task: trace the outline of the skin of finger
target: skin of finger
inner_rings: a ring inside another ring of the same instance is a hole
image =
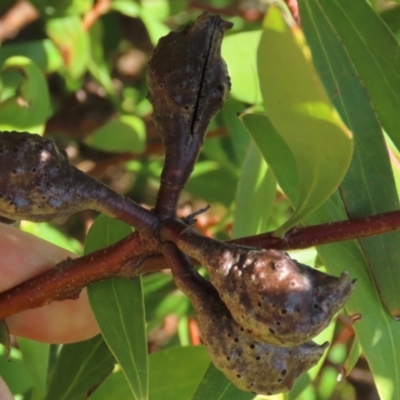
[[[82,291],[78,299],[55,302],[42,307],[22,312],[5,319],[11,334],[49,343],[69,343],[88,339],[97,334],[99,330],[88,301],[86,291]],[[29,234],[12,227],[0,224],[0,292],[8,289],[31,278],[48,269],[67,257],[72,257],[76,255]]]
[[[0,400],[14,400],[14,398],[3,380],[0,375]]]

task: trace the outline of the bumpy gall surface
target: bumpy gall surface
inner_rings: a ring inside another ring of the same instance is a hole
[[[46,139],[38,135],[22,132],[0,132],[0,216],[7,219],[16,220],[20,219],[34,221],[62,220],[71,214],[81,210],[90,208],[103,211],[108,198],[111,203],[118,197],[123,205],[122,198],[104,185],[88,176],[71,165],[65,155],[59,151],[52,140]]]
[[[226,250],[214,257],[210,255],[205,257],[211,281],[218,291],[222,299],[237,322],[255,336],[274,344],[284,346],[298,345],[307,341],[315,336],[328,325],[332,317],[342,308],[352,292],[355,282],[348,280],[346,272],[339,278],[324,273],[297,262],[284,253],[276,250],[257,250],[238,248],[229,245]]]
[[[153,116],[157,129],[167,148],[177,140],[177,132],[180,132],[181,140],[189,141],[191,136],[204,135],[211,118],[219,111],[226,100],[230,90],[230,80],[225,63],[220,55],[222,39],[225,31],[233,25],[217,16],[209,13],[203,13],[193,24],[178,32],[172,32],[160,39],[148,66],[147,79],[149,87],[149,93],[148,97],[153,106]]]
[[[261,341],[253,336],[235,321],[215,290],[205,279],[195,275],[194,271],[192,276],[186,274],[180,277],[175,277],[178,286],[185,292],[192,302],[196,312],[202,339],[207,348],[214,365],[224,373],[226,377],[240,389],[260,394],[269,395],[288,391],[292,388],[297,378],[318,362],[328,344],[327,342],[320,346],[310,341],[297,346],[284,347],[271,344]]]

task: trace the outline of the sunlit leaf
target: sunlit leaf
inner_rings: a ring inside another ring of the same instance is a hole
[[[121,13],[130,17],[138,17],[139,15],[140,5],[134,1],[128,0],[112,0],[111,3],[111,7],[112,9],[120,12]]]
[[[265,110],[273,125],[285,140],[296,162],[299,184],[299,192],[294,215],[275,233],[280,236],[288,229],[299,222],[326,201],[342,180],[351,160],[353,145],[351,135],[336,113],[328,98],[313,66],[308,48],[300,31],[294,28],[290,30],[277,7],[272,7],[268,12],[258,51],[258,69]]]
[[[355,338],[351,347],[350,351],[347,356],[345,361],[343,364],[342,370],[339,378],[342,379],[347,376],[348,376],[355,366],[359,359],[362,353],[362,349],[360,345],[359,340]]]
[[[349,218],[356,218],[396,210],[400,207],[392,170],[382,130],[372,105],[359,78],[359,73],[355,70],[341,41],[314,0],[304,0],[299,3],[303,12],[303,25],[314,54],[316,66],[332,99],[343,119],[352,131],[355,142],[355,150],[354,157],[347,174],[340,187],[340,192]],[[398,289],[398,283],[400,279],[400,272],[398,268],[400,232],[395,232],[370,238],[360,239],[360,243],[385,305],[394,317],[400,317],[400,293]]]
[[[225,38],[222,44],[222,55],[227,64],[230,77],[232,82],[231,95],[241,101],[251,104],[261,103],[262,99],[259,84],[259,80],[257,72],[257,50],[261,36],[261,31],[254,31],[250,32],[243,32],[231,35]]]
[[[88,33],[83,29],[81,19],[76,16],[69,16],[61,18],[52,18],[47,21],[46,28],[47,33],[59,50],[62,56],[64,64],[64,69],[70,79],[76,80],[82,76],[86,70],[87,61],[90,53],[89,50],[89,42],[90,44]]]
[[[77,254],[82,254],[82,246],[80,242],[72,237],[68,236],[59,230],[54,226],[48,223],[35,223],[28,221],[20,221],[20,229],[26,232],[28,232],[45,240],[58,246]]]
[[[400,115],[398,111],[400,107],[400,81],[398,73],[398,62],[400,51],[400,45],[388,27],[372,9],[366,1],[328,0],[310,0],[310,5],[314,4],[323,14],[336,33],[355,67],[360,78],[379,117],[381,124],[398,148],[400,148]]]
[[[4,61],[2,69],[3,73],[0,78],[4,86],[4,79],[8,79],[4,72],[11,71],[17,71],[22,77],[17,93],[0,104],[0,130],[10,131],[14,130],[21,131],[28,131],[32,133],[43,133],[44,129],[44,124],[49,114],[49,96],[47,84],[43,74],[33,61],[23,56],[14,56]]]
[[[276,192],[276,181],[272,171],[267,166],[257,146],[252,142],[247,152],[247,155],[242,168],[242,172],[239,181],[236,195],[232,237],[233,238],[258,234],[266,231],[270,212],[271,212]]]

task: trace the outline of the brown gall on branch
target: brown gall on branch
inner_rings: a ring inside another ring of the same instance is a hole
[[[157,225],[157,219],[155,215],[128,198],[118,194],[103,184],[87,175],[70,164],[66,156],[58,150],[53,141],[34,134],[15,132],[0,132],[0,162],[1,166],[0,175],[0,216],[10,220],[19,219],[37,222],[63,219],[76,212],[87,209],[94,209],[114,218],[120,219],[141,231],[153,232]]]
[[[233,25],[217,16],[204,12],[193,24],[178,32],[172,32],[159,40],[148,66],[147,77],[149,89],[148,99],[153,104],[153,119],[165,149],[165,161],[161,179],[161,185],[156,202],[155,211],[162,218],[175,216],[179,196],[192,172],[202,146],[209,122],[222,107],[228,97],[230,89],[230,80],[225,63],[221,56],[221,45],[225,31]]]
[[[160,235],[163,240],[171,240],[186,254],[196,259],[207,268],[211,282],[236,321],[254,336],[279,346],[293,346],[306,342],[315,336],[327,326],[332,318],[344,305],[354,288],[355,281],[349,281],[345,272],[339,279],[299,263],[280,251],[258,249],[224,243],[202,236],[188,227],[182,227],[181,222],[170,220],[160,231]]]
[[[287,347],[277,346],[260,340],[256,338],[233,319],[231,314],[213,286],[193,269],[187,257],[177,249],[173,243],[165,243],[162,249],[165,257],[172,270],[176,284],[190,299],[196,312],[202,339],[215,366],[224,373],[227,378],[240,389],[258,394],[270,395],[288,391],[292,388],[297,378],[317,363],[328,345],[327,341],[320,346],[311,341],[295,346]]]

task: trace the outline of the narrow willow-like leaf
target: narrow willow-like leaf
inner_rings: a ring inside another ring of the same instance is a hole
[[[101,383],[112,370],[115,363],[114,358],[109,350],[102,337],[99,335],[89,340],[63,346],[57,360],[46,398],[46,400],[81,400],[86,399],[89,391]]]
[[[227,379],[222,372],[217,369],[211,362],[205,373],[203,378],[198,387],[191,400],[202,400],[206,399],[221,400],[252,400],[257,395],[247,392],[245,392],[237,388],[229,381]]]
[[[341,379],[349,375],[350,372],[352,371],[360,357],[362,353],[362,349],[359,342],[357,338],[355,338],[350,350],[343,364],[342,370],[340,374]]]
[[[235,207],[233,229],[232,235],[234,238],[262,233],[266,231],[269,217],[275,197],[276,191],[276,180],[271,170],[269,170],[256,144],[253,141],[249,146],[238,185],[235,202]]]
[[[6,85],[8,77],[7,72],[13,71],[21,74],[21,82],[15,95],[9,98],[0,104],[0,130],[16,131],[27,131],[34,133],[42,134],[44,130],[44,124],[48,116],[49,110],[49,96],[48,87],[44,75],[36,64],[28,58],[21,56],[14,56],[7,59],[3,64],[0,79],[3,86]]]
[[[276,130],[269,119],[265,115],[247,114],[242,117],[242,120],[258,147],[265,160],[267,161],[268,167],[272,169],[278,179],[278,182],[284,192],[288,197],[292,205],[296,204],[299,190],[299,181],[297,172],[296,161],[290,149],[285,141],[282,137]],[[281,180],[277,172],[287,171],[287,179]]]
[[[98,282],[88,287],[89,301],[104,339],[118,362],[128,382],[135,399],[144,400],[148,399],[148,374],[147,343],[143,294],[141,277],[133,279],[111,279]],[[114,243],[131,232],[131,228],[122,222],[113,220],[101,215],[92,226],[87,238],[85,246],[85,253]]]
[[[50,345],[48,344],[35,341],[23,338],[18,338],[18,344],[23,356],[23,361],[34,383],[34,398],[39,399],[43,399],[46,393],[47,387],[47,378],[49,359]]]
[[[357,241],[347,241],[318,247],[318,252],[329,273],[338,276],[345,270],[349,271],[350,277],[358,280],[356,289],[352,294],[346,305],[346,309],[349,314],[361,313],[362,318],[353,325],[363,350],[371,368],[381,398],[387,400],[394,400],[400,398],[400,350],[398,343],[400,336],[400,324],[393,319],[382,306],[380,298],[361,249]],[[285,160],[270,151],[268,143],[264,140],[259,141],[255,138],[264,137],[265,124],[246,124],[262,153],[266,158],[268,165],[273,169],[278,182],[282,188],[291,187],[291,183],[297,180],[295,170],[286,167]],[[315,212],[305,220],[305,225],[312,225],[346,219],[346,212],[338,191],[336,193]],[[263,118],[255,115],[250,115],[243,118],[245,124],[250,119]],[[286,162],[293,163],[289,151],[282,156],[288,156]],[[291,198],[294,191],[290,189],[284,192]]]
[[[382,130],[373,108],[356,71],[342,44],[325,15],[313,0],[303,0],[299,3],[302,14],[302,24],[313,53],[316,66],[332,100],[343,119],[352,131],[355,142],[355,153],[347,174],[340,187],[340,192],[349,218],[356,218],[399,209],[399,202],[392,170]],[[400,271],[398,267],[400,231],[359,240],[385,305],[394,318],[400,318],[400,292],[397,287],[400,280]],[[385,82],[381,81],[381,93],[386,93]]]
[[[353,63],[379,117],[381,124],[398,148],[400,148],[400,101],[400,90],[399,67],[400,46],[397,40],[386,24],[379,18],[366,1],[328,0],[310,0],[325,16],[328,22],[335,30]]]
[[[309,50],[300,31],[287,25],[278,8],[272,7],[268,12],[258,51],[258,70],[262,95],[266,112],[273,125],[282,136],[293,154],[298,172],[299,192],[294,215],[275,233],[282,236],[285,231],[299,222],[325,202],[338,186],[346,172],[352,156],[353,146],[351,134],[340,119],[329,100],[310,59]]]

